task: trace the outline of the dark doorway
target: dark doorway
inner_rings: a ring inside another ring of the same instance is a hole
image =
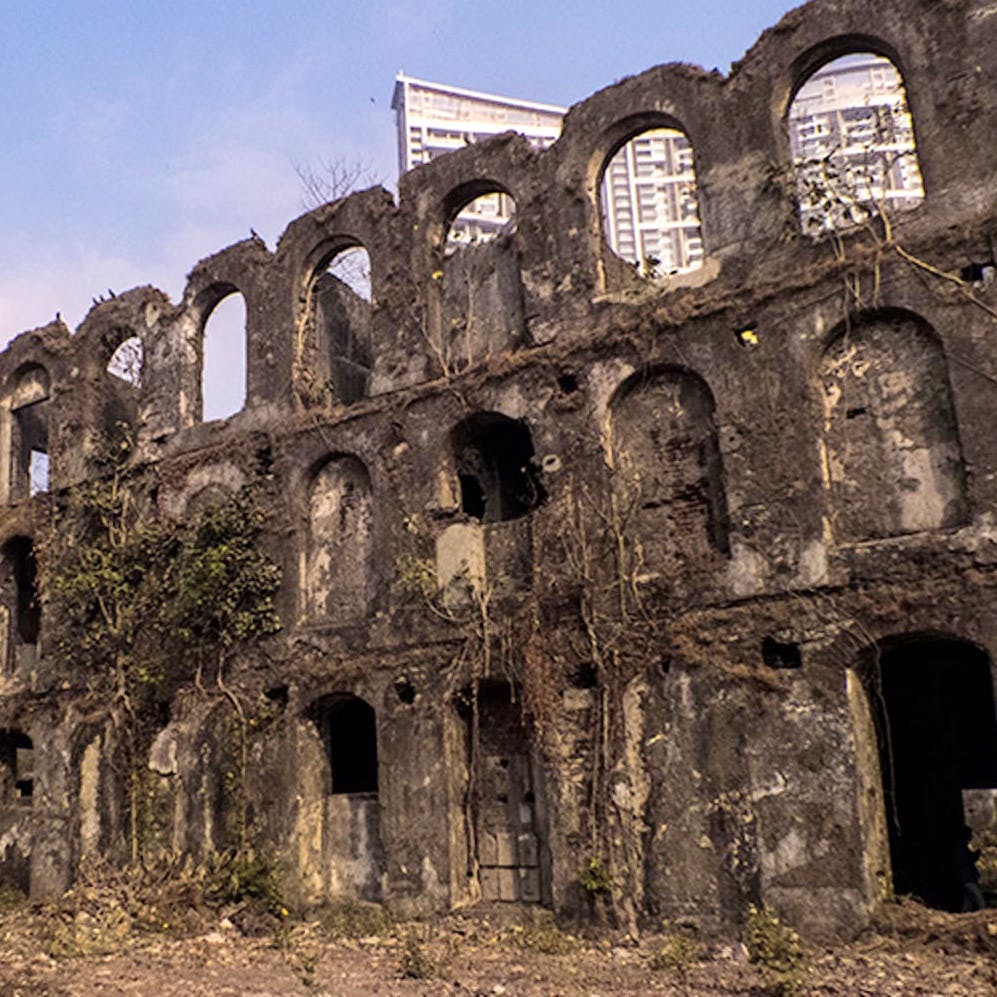
[[[327,790],[332,794],[376,794],[378,790],[378,770],[375,714],[373,708],[362,699],[353,696],[326,697],[314,707],[313,717],[323,743],[329,764],[331,782]]]
[[[534,761],[520,713],[520,704],[514,700],[509,684],[501,682],[486,682],[479,687],[477,708],[478,738],[477,750],[470,752],[475,761],[471,802],[482,900],[538,903],[544,899],[541,862],[542,855],[541,808],[534,770]],[[471,732],[472,716],[464,714]]]
[[[873,707],[879,744],[895,893],[915,896],[933,908],[958,912],[978,906],[977,876],[964,819],[962,790],[997,787],[997,725],[990,662],[985,653],[964,641],[928,639],[903,643],[883,651],[871,674]]]

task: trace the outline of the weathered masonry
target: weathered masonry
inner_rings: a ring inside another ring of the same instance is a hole
[[[273,250],[251,238],[198,263],[179,304],[147,286],[98,303],[74,334],[58,321],[17,336],[0,360],[0,877],[41,897],[67,888],[82,860],[101,853],[128,860],[128,774],[117,746],[119,706],[100,667],[68,669],[47,633],[39,542],[49,506],[105,473],[99,438],[124,423],[134,438],[131,485],[147,515],[178,521],[263,478],[273,494],[261,545],[282,570],[278,633],[226,649],[223,682],[177,661],[178,683],[152,722],[140,770],[152,814],[137,845],[195,855],[236,846],[230,812],[241,807],[249,840],[279,861],[290,901],[304,906],[345,894],[383,901],[401,913],[430,913],[481,899],[542,903],[564,914],[605,913],[632,924],[686,916],[716,928],[737,925],[750,903],[767,902],[805,931],[852,932],[892,888],[958,909],[963,820],[993,821],[997,769],[994,698],[997,447],[993,345],[997,328],[996,6],[989,0],[813,0],[768,30],[727,77],[686,65],[662,65],[607,88],[570,110],[559,142],[539,154],[513,133],[457,152],[403,176],[398,197],[372,188],[293,220]],[[796,91],[828,61],[858,51],[888,58],[905,85],[925,197],[888,220],[838,204],[845,223],[819,238],[802,233],[787,136],[787,110]],[[604,167],[625,141],[655,127],[681,130],[693,148],[704,265],[684,275],[648,280],[613,255],[602,237],[599,195]],[[245,299],[247,367],[245,407],[226,421],[202,422],[203,331],[216,305],[236,293]],[[448,224],[473,197],[498,192],[516,201],[516,227],[487,243],[445,252]],[[330,263],[361,246],[371,265],[370,301],[329,274]],[[245,719],[247,764],[233,789],[234,701]],[[141,372],[124,378],[107,367],[127,341]]]

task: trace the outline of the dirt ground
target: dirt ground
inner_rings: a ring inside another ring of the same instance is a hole
[[[9,904],[0,914],[0,996],[5,997],[47,995],[252,995],[323,994],[345,997],[364,995],[615,995],[648,993],[702,995],[988,995],[997,994],[997,910],[949,916],[906,903],[888,908],[875,927],[850,944],[833,948],[804,946],[801,967],[789,967],[776,939],[766,963],[749,962],[749,949],[739,942],[705,941],[687,929],[633,939],[583,938],[556,927],[545,913],[478,909],[431,922],[391,924],[381,910],[344,909],[301,920],[284,911],[262,916],[246,904],[211,909],[195,902],[185,909],[181,895],[160,903],[129,896],[125,882],[100,888],[82,886],[56,905]]]

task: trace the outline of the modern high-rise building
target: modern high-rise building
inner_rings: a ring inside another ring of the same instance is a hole
[[[692,147],[685,135],[674,129],[659,128],[644,132],[628,142],[611,159],[604,173],[601,194],[604,232],[609,245],[619,256],[635,265],[644,276],[652,277],[685,272],[702,266],[703,246],[700,230]]]
[[[602,194],[604,230],[611,248],[646,274],[653,275],[690,270],[701,264],[703,254],[697,211],[691,145],[679,131],[659,129],[641,134],[618,151],[605,170]],[[399,164],[401,173],[447,152],[509,130],[520,132],[536,148],[544,149],[559,137],[565,107],[500,96],[424,81],[398,73],[391,105],[396,112]],[[511,222],[515,208],[506,195],[492,194],[475,200],[456,219],[447,240],[450,247],[491,238]]]
[[[790,144],[794,163],[803,229],[818,232],[862,220],[879,207],[903,210],[917,205],[925,195],[917,159],[913,127],[900,74],[888,59],[871,53],[859,53],[832,61],[813,74],[796,94],[789,113]]]
[[[865,218],[870,205],[911,208],[925,196],[915,150],[913,128],[900,75],[889,60],[868,52],[835,60],[817,71],[798,91],[789,113],[790,139],[803,227],[814,232],[843,226]],[[700,228],[693,148],[682,131],[660,127],[635,136],[615,153],[604,171],[600,195],[604,235],[611,249],[648,278],[686,272],[703,265],[704,251]],[[520,132],[534,146],[543,150],[558,138],[566,108],[428,82],[398,73],[391,105],[396,114],[400,173],[443,154],[509,130]],[[457,217],[448,236],[448,248],[489,239],[511,224],[516,209],[508,195],[490,194],[473,201]]]
[[[535,148],[544,149],[558,138],[566,108],[535,102],[497,96],[421,80],[398,73],[391,105],[396,114],[400,174],[438,156],[510,130],[522,133]],[[514,206],[506,195],[490,194],[475,200],[462,211],[455,221],[447,238],[450,246],[490,239],[510,223],[514,215]]]

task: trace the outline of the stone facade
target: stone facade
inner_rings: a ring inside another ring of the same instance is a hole
[[[251,480],[263,463],[279,495],[263,544],[283,569],[278,635],[229,652],[227,686],[246,703],[269,701],[273,718],[251,742],[246,792],[254,842],[279,860],[289,901],[305,907],[345,894],[384,902],[401,914],[440,911],[479,900],[528,901],[636,925],[674,916],[729,928],[761,901],[813,934],[847,934],[862,926],[891,884],[924,894],[949,845],[909,793],[962,793],[979,817],[996,782],[993,701],[997,476],[993,344],[997,312],[994,126],[997,8],[988,0],[812,0],[765,33],[727,77],[686,65],[661,65],[605,89],[570,110],[560,140],[541,153],[512,133],[458,151],[402,176],[398,201],[381,188],[357,193],[293,220],[273,250],[252,238],[196,264],[181,303],[145,286],[97,304],[74,334],[59,322],[19,335],[0,356],[0,597],[0,876],[42,898],[68,887],[82,858],[104,853],[125,861],[125,806],[113,760],[111,707],[84,695],[90,676],[64,674],[38,609],[32,546],[45,496],[29,496],[31,453],[48,454],[52,496],[97,475],[93,430],[125,419],[136,433],[135,463],[156,474],[158,513],[176,517]],[[886,230],[879,219],[816,242],[799,232],[785,119],[792,94],[827,60],[859,50],[890,57],[905,81],[927,196]],[[649,283],[613,256],[600,236],[600,173],[624,141],[658,127],[680,128],[693,144],[706,264],[694,274]],[[225,847],[227,699],[189,678],[174,698],[148,756],[162,823],[155,844],[198,857]],[[202,332],[214,306],[235,290],[246,298],[247,403],[228,421],[201,422]],[[444,255],[447,225],[473,197],[498,190],[516,199],[518,228],[492,242]],[[323,275],[336,254],[360,244],[371,258],[372,303]],[[140,386],[106,372],[115,349],[132,336],[143,344]],[[936,745],[960,730],[943,762],[888,736],[910,723]]]

